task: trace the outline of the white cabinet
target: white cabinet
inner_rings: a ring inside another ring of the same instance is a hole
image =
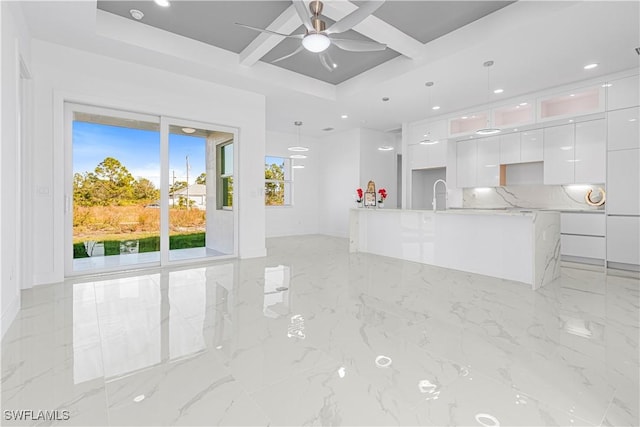
[[[597,183],[604,183],[606,172],[606,127],[604,120],[600,119],[578,123],[552,127],[544,129],[544,184],[551,185]]]
[[[544,185],[550,185],[569,184],[574,182],[574,152],[575,128],[573,124],[544,128],[544,151],[543,155],[544,163]]]
[[[605,236],[605,216],[603,211],[601,212],[589,212],[585,213],[579,212],[574,213],[562,212],[561,215],[561,234],[567,234],[597,236],[601,237]]]
[[[610,112],[607,114],[608,122],[608,150],[615,150],[640,148],[640,108],[636,107],[632,107]]]
[[[543,147],[544,133],[542,129],[535,129],[537,130],[526,131],[521,133],[520,145],[521,149],[521,155],[520,162],[524,163],[533,162],[538,162],[543,161]]]
[[[521,162],[521,134],[515,132],[499,136],[500,152],[500,164],[515,164]]]
[[[637,106],[640,105],[640,76],[637,75],[609,82],[610,86],[607,87],[607,107],[608,111]]]
[[[607,216],[607,261],[611,262],[636,265],[640,265],[640,217]]]
[[[569,260],[581,262],[594,262],[581,259],[586,258],[599,260],[598,264],[603,264],[606,255],[605,230],[605,217],[604,212],[585,212],[567,213],[563,212],[561,215],[561,253],[565,259],[570,256]]]
[[[597,87],[586,88],[544,98],[538,99],[538,121],[546,121],[562,119],[601,112],[605,111],[605,93],[603,88],[599,86]]]
[[[476,186],[477,157],[476,144],[476,140],[470,140],[468,141],[461,141],[457,143],[457,186],[463,188]]]
[[[498,137],[489,137],[476,140],[477,148],[477,158],[476,187],[495,187],[500,185],[500,142]]]
[[[408,148],[409,160],[410,167],[412,170],[419,169],[423,169],[441,167],[446,167],[447,145],[447,140],[438,140],[438,142],[433,142],[427,145],[423,144],[410,145]]]
[[[574,175],[574,182],[579,184],[590,183],[604,183],[606,178],[606,127],[605,120],[595,120],[575,124],[575,131],[574,164],[575,168]]]
[[[640,149],[633,149],[629,150],[623,150],[609,151],[608,154],[607,198],[606,202],[608,214],[621,215],[640,215]]]

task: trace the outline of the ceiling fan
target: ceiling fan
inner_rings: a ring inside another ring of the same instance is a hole
[[[288,35],[239,23],[235,24],[257,31],[289,38],[301,39],[301,44],[296,50],[289,54],[272,61],[273,64],[293,56],[305,49],[314,53],[319,53],[320,62],[329,72],[338,66],[328,54],[327,50],[332,44],[341,49],[353,52],[362,52],[381,51],[386,49],[387,44],[367,41],[336,38],[332,35],[345,32],[351,29],[377,10],[385,1],[367,1],[360,7],[327,28],[325,22],[322,18],[323,3],[318,0],[311,1],[309,5],[311,16],[309,16],[303,0],[292,0],[297,13],[306,29],[305,34],[298,34]]]

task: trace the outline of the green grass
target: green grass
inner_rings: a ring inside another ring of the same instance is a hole
[[[205,247],[205,233],[191,233],[193,234],[174,235],[169,237],[170,250],[179,249]],[[137,239],[139,243],[139,253],[160,251],[160,240],[159,236]],[[105,256],[120,255],[120,243],[128,239],[122,240],[109,240],[103,241],[105,249]],[[73,247],[74,254],[73,259],[89,257],[83,243],[75,243]]]

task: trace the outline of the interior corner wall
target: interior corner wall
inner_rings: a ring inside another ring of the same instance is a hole
[[[0,44],[1,48],[0,67],[0,99],[0,126],[1,132],[0,157],[0,305],[0,329],[3,337],[20,309],[21,270],[21,223],[19,210],[23,194],[29,194],[29,189],[21,190],[20,167],[21,163],[20,102],[20,56],[29,65],[29,48],[28,31],[23,19],[19,4],[12,2],[0,2]]]
[[[349,229],[349,210],[355,207],[355,191],[360,185],[360,129],[358,128],[332,134],[320,139],[320,145],[319,149],[321,162],[321,172],[319,176],[320,183],[318,194],[319,205],[318,212],[320,233],[340,237],[348,237]]]
[[[402,196],[397,194],[397,156],[399,147],[395,135],[390,133],[366,129],[361,129],[360,138],[360,164],[359,187],[364,189],[370,180],[374,181],[376,186],[376,192],[381,188],[386,189],[388,196],[384,203],[385,208],[396,208],[398,198]],[[381,151],[377,149],[382,146],[387,146],[395,148],[389,151]]]
[[[33,248],[34,284],[57,282],[64,278],[65,229],[64,208],[64,175],[71,172],[64,170],[63,104],[65,100],[119,109],[206,122],[211,124],[237,128],[239,134],[237,148],[239,167],[237,174],[237,197],[239,213],[239,256],[245,258],[266,255],[263,190],[266,116],[265,96],[189,77],[155,68],[66,47],[39,40],[32,40],[32,64],[34,79],[34,124],[33,141],[32,178],[36,191],[32,228],[35,238],[27,243]]]
[[[307,159],[293,159],[294,165],[304,165],[304,169],[293,169],[293,202],[291,206],[266,207],[266,237],[294,235],[315,234],[319,233],[319,191],[321,166],[324,170],[324,165],[321,161],[320,143],[318,139],[302,135],[299,142],[296,134],[276,132],[266,132],[266,143],[265,156],[271,156],[289,158],[292,152],[288,151],[288,147],[301,145],[309,148],[309,152],[297,153],[306,155]]]

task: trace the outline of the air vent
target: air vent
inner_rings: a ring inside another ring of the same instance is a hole
[[[323,131],[327,131],[325,132],[332,131],[335,129],[332,127],[328,127],[323,129],[321,130]]]
[[[640,55],[640,47],[636,47],[638,48],[635,48],[636,53],[639,55]]]

